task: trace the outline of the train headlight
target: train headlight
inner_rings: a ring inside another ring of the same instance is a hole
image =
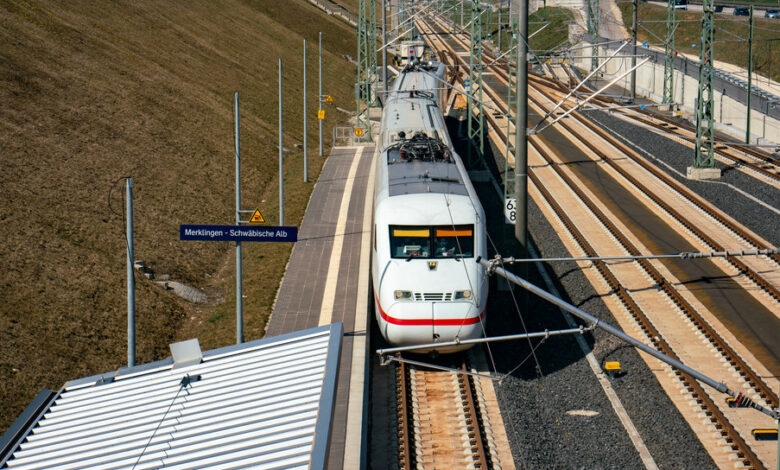
[[[410,291],[400,290],[396,290],[395,289],[394,294],[396,300],[411,300],[412,298],[412,292]]]
[[[467,299],[471,298],[472,294],[471,290],[463,290],[459,291],[455,291],[455,294],[454,299],[457,300],[463,299]]]

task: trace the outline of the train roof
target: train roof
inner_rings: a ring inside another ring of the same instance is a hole
[[[418,132],[422,132],[432,138],[441,137],[436,130],[444,127],[444,123],[439,116],[439,111],[435,104],[427,99],[407,98],[394,100],[386,105],[383,118],[382,141],[382,146],[386,147],[398,141],[398,133],[403,132],[407,135],[412,135]]]
[[[388,165],[388,182],[389,196],[394,196],[406,194],[427,193],[442,193],[467,196],[468,194],[455,164],[443,162],[416,162],[412,161]]]
[[[393,92],[403,93],[402,90],[407,92],[413,90],[426,91],[435,94],[437,90],[443,86],[440,81],[443,77],[443,67],[437,66],[435,70],[421,70],[403,71],[393,83]]]

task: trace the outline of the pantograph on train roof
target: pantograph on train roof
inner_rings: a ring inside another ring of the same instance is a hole
[[[466,189],[460,176],[453,158],[452,152],[446,144],[438,137],[431,137],[423,132],[415,132],[411,138],[407,139],[403,131],[398,134],[400,141],[388,147],[385,151],[388,167],[389,196],[406,194],[425,193],[439,193],[467,195]]]

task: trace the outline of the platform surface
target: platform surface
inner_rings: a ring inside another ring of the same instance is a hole
[[[342,321],[344,334],[341,353],[327,468],[359,468],[364,449],[360,448],[365,430],[364,407],[368,320],[370,252],[374,146],[335,147],[327,160],[316,184],[299,231],[298,240],[294,248],[267,327],[266,336],[272,336]]]

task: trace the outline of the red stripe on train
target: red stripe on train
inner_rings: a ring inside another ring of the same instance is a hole
[[[378,306],[382,319],[389,323],[396,325],[409,326],[451,326],[470,325],[478,323],[485,316],[486,312],[484,309],[479,316],[463,319],[441,319],[435,320],[430,318],[404,319],[393,317],[389,315],[383,310],[379,301],[375,293],[376,306]]]

